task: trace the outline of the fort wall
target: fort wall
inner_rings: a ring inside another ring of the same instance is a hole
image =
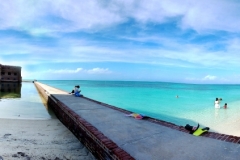
[[[21,67],[17,66],[3,65],[0,64],[0,82],[20,82],[18,83],[22,82],[21,71]]]

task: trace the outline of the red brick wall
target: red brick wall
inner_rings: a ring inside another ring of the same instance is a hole
[[[0,77],[0,81],[11,82],[20,82],[22,81],[21,72],[21,67],[16,66],[0,65],[1,76]]]

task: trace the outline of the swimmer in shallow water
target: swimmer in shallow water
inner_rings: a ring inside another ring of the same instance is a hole
[[[227,109],[227,103],[224,103],[226,104],[222,107],[225,109]]]

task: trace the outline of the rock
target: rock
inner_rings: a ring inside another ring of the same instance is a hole
[[[66,154],[65,153],[64,158],[68,160],[72,159],[71,156],[71,154]]]
[[[12,134],[6,134],[5,133],[4,138],[6,138]]]
[[[22,152],[18,152],[16,153],[24,157],[25,155],[26,154]]]
[[[28,156],[26,156],[26,160],[30,160],[32,159]]]
[[[17,154],[13,154],[12,157],[18,157],[18,155]]]
[[[2,156],[0,156],[0,160],[4,160]]]

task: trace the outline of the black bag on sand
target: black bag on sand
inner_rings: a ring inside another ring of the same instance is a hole
[[[199,123],[197,127],[194,127],[188,124],[186,124],[185,129],[189,131],[189,134],[193,134],[199,127]]]

